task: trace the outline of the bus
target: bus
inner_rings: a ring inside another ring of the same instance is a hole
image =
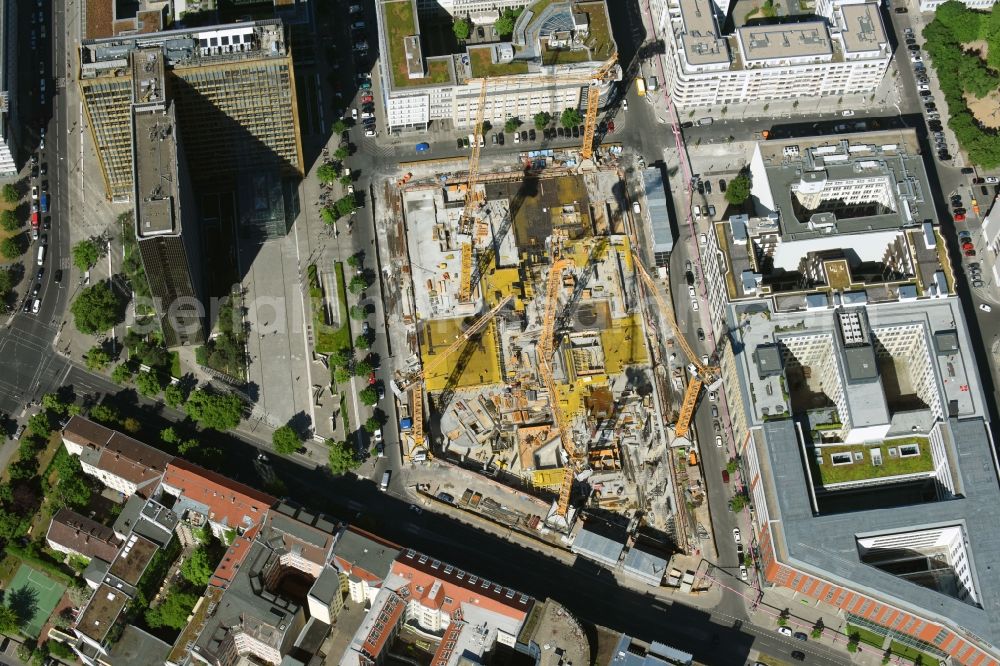
[[[637,93],[640,97],[645,96],[646,88],[645,81],[643,77],[637,77],[635,81]]]

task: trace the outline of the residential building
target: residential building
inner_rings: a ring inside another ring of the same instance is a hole
[[[173,457],[125,435],[78,416],[73,416],[64,428],[62,434],[63,443],[69,453],[79,457],[84,472],[99,479],[105,486],[121,493],[126,497],[137,493],[145,497],[150,497],[157,487],[167,465]]]
[[[824,7],[828,13],[812,21],[786,21],[741,26],[732,34],[723,34],[720,28],[720,14],[715,13],[712,0],[670,0],[653,15],[662,21],[666,53],[666,88],[678,110],[807,97],[838,97],[851,94],[869,94],[876,89],[886,72],[892,55],[892,48],[886,35],[876,3],[827,3]]]
[[[164,88],[177,105],[177,122],[184,140],[185,158],[193,185],[237,188],[249,198],[242,201],[242,223],[249,228],[260,227],[262,233],[283,236],[287,228],[282,207],[272,205],[266,219],[251,206],[254,194],[281,199],[281,182],[284,177],[301,177],[303,166],[291,52],[281,20],[254,21],[199,28],[162,30],[162,24],[145,21],[139,34],[111,29],[118,24],[91,20],[91,9],[107,13],[111,0],[90,0],[87,4],[86,31],[80,49],[79,81],[88,125],[96,148],[109,199],[124,201],[135,196],[131,119],[133,101],[142,93],[135,89],[147,76],[134,81],[133,68],[145,66],[145,57],[151,49],[162,50]]]
[[[347,587],[347,595],[352,602],[360,604],[373,603],[391,569],[392,563],[400,553],[399,547],[376,536],[354,527],[346,527],[341,531],[334,546],[331,565],[336,568]]]
[[[381,663],[404,622],[439,643],[431,660],[432,666],[455,666],[468,660],[478,662],[497,645],[515,648],[522,625],[536,603],[532,598],[407,548],[399,554],[392,564],[390,572],[366,616],[340,661],[341,666],[358,666],[362,664]]]
[[[176,498],[172,508],[193,530],[208,525],[217,538],[224,539],[230,530],[237,536],[241,536],[262,522],[268,509],[277,503],[277,499],[268,494],[179,458],[174,458],[168,465],[160,488],[166,493]]]
[[[938,659],[964,664],[999,663],[1000,591],[992,572],[1000,565],[1000,541],[989,525],[1000,496],[997,467],[974,347],[958,298],[914,132],[908,130],[841,137],[809,137],[759,144],[750,165],[755,215],[713,225],[712,242],[703,250],[713,316],[722,343],[719,349],[725,392],[742,466],[737,483],[751,498],[753,529],[743,538],[767,584],[784,586],[840,610],[846,621]]]
[[[96,558],[110,563],[114,559],[124,541],[118,538],[114,530],[65,507],[58,510],[53,516],[46,535],[46,543],[54,550],[91,559]]]
[[[692,655],[655,641],[647,645],[625,634],[622,633],[608,666],[664,666],[668,665],[685,666],[691,666],[694,662]]]
[[[265,521],[232,544],[209,585],[201,605],[196,608],[188,625],[177,638],[167,661],[176,664],[219,664],[240,661],[278,664],[296,649],[310,655],[316,652],[329,631],[329,622],[342,607],[338,575],[330,570],[331,550],[338,531],[338,524],[320,515],[280,504],[267,512]],[[305,592],[305,604],[295,601],[289,593],[292,589]]]
[[[484,27],[482,37],[475,30],[465,49],[458,53],[431,53],[432,44],[424,42],[420,29],[420,8],[429,5],[415,0],[378,0],[376,7],[380,58],[379,67],[384,106],[390,131],[426,130],[430,123],[444,121],[446,126],[468,129],[475,125],[484,81],[488,91],[484,99],[483,117],[498,128],[514,116],[528,123],[536,113],[545,112],[557,116],[566,108],[585,109],[594,73],[617,53],[604,0],[539,2],[528,5],[517,20],[510,41],[503,41],[490,26]],[[441,7],[457,16],[482,10],[485,24],[496,18],[496,11],[510,3],[450,2]],[[621,79],[617,68],[598,85],[602,108],[610,100],[615,79]]]
[[[22,122],[20,117],[18,101],[20,93],[20,85],[18,75],[19,56],[23,56],[24,43],[28,40],[18,26],[18,3],[13,0],[4,0],[0,6],[0,177],[9,177],[15,175],[18,171],[16,160],[18,148],[24,141]]]

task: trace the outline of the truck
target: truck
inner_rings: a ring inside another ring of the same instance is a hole
[[[410,430],[413,426],[413,422],[412,417],[405,417],[400,420],[400,429],[405,431],[406,430]]]
[[[644,78],[640,76],[635,79],[635,83],[636,87],[637,95],[641,97],[646,95],[646,87]]]
[[[31,220],[31,226],[36,229],[40,226],[40,216],[38,211],[34,211],[31,214],[30,222]]]
[[[40,196],[40,207],[42,213],[49,213],[49,203],[48,196],[47,192],[43,191]]]

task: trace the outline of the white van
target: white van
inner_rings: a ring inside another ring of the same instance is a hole
[[[37,258],[37,266],[43,266],[46,252],[46,248],[44,245],[40,245],[38,249]]]
[[[387,491],[389,484],[391,474],[391,470],[386,470],[383,475],[380,485],[380,491]]]

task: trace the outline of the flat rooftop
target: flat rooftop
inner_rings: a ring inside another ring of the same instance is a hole
[[[186,67],[262,58],[284,58],[289,54],[284,25],[280,20],[273,19],[212,26],[162,30],[139,34],[101,35],[86,39],[80,45],[81,67],[80,77],[85,79],[104,74],[115,73],[125,66],[130,54],[137,49],[161,49],[167,67]],[[115,4],[110,0],[90,0],[88,7],[100,3]]]
[[[844,44],[845,51],[849,53],[861,53],[878,51],[888,46],[888,42],[882,22],[877,3],[866,3],[864,4],[841,4],[838,8],[844,20],[844,29],[840,34]]]
[[[800,23],[746,26],[737,29],[737,36],[745,63],[777,59],[832,56],[833,49],[825,23],[821,21]]]
[[[133,159],[136,212],[136,233],[139,238],[168,235],[177,235],[181,232],[179,215],[176,117],[173,104],[164,110],[140,111],[137,107],[133,112]]]
[[[158,549],[158,545],[143,537],[132,534],[126,541],[114,562],[109,570],[110,574],[133,586],[137,585],[144,572]]]
[[[680,36],[681,42],[687,62],[692,65],[727,64],[731,61],[726,40],[721,37],[710,0],[679,0],[683,30]]]
[[[98,643],[102,643],[129,600],[129,598],[125,593],[106,584],[101,584],[95,592],[82,615],[77,622],[76,629]]]
[[[970,632],[996,645],[1000,638],[1000,578],[993,574],[1000,568],[1000,533],[995,529],[996,508],[1000,503],[996,466],[991,450],[993,443],[983,418],[949,419],[942,424],[942,433],[954,459],[962,494],[950,500],[820,515],[813,512],[808,482],[803,472],[800,446],[792,420],[764,422],[752,441],[762,462],[760,466],[769,508],[769,525],[779,560],[842,586],[869,595],[924,618],[957,628],[960,635]],[[859,537],[921,530],[945,526],[960,526],[964,531],[980,605],[976,606],[896,576],[861,561],[857,544]]]

